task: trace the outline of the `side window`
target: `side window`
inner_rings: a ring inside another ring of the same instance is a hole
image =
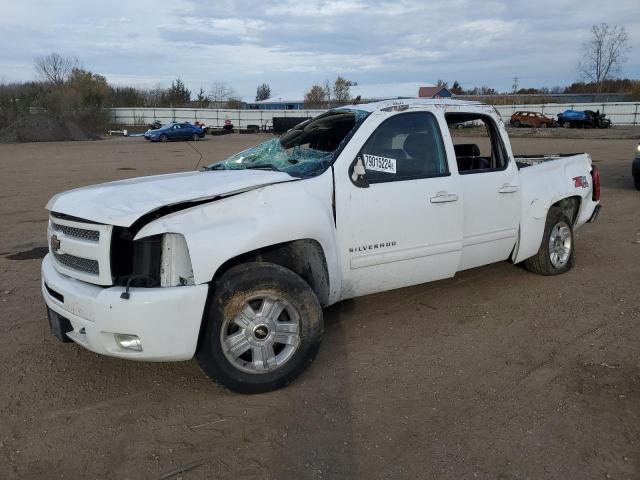
[[[459,174],[471,174],[502,170],[506,168],[508,163],[508,157],[500,133],[494,120],[489,116],[480,114],[462,113],[447,113],[445,116],[453,142]],[[473,136],[459,134],[453,126],[460,121],[473,121],[478,127],[474,129]],[[529,113],[523,112],[524,117]]]
[[[357,163],[362,162],[365,170],[365,177],[369,184],[426,178],[437,176],[449,175],[444,145],[436,118],[429,112],[411,112],[396,115],[384,121],[369,138],[358,155]]]

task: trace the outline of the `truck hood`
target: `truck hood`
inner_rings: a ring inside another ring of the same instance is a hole
[[[165,206],[172,206],[187,202],[201,201],[234,194],[265,186],[298,179],[282,172],[255,170],[214,170],[178,173],[135,178],[79,188],[58,194],[51,198],[46,206],[47,210],[105,224],[128,227],[144,215]]]

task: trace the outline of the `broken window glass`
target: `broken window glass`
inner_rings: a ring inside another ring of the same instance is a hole
[[[350,132],[359,126],[369,113],[361,110],[342,108],[333,110],[308,121],[300,124],[278,138],[273,139],[238,153],[225,160],[208,166],[207,169],[223,169],[227,170],[244,169],[267,169],[281,171],[297,177],[306,177],[316,175],[326,170],[334,160],[334,155]]]

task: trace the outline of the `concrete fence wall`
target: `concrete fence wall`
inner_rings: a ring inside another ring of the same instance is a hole
[[[249,125],[272,127],[274,117],[315,117],[325,110],[234,110],[212,109],[182,108],[111,108],[111,113],[114,123],[129,125],[143,125],[151,123],[157,120],[164,124],[172,121],[183,122],[193,122],[197,120],[213,127],[222,127],[226,119],[231,120],[236,128],[245,128]],[[640,125],[640,102],[610,102],[608,103],[547,104],[513,105],[500,105],[495,107],[506,123],[513,112],[520,110],[533,111],[553,116],[568,109],[599,111],[606,114],[615,125]]]
[[[274,117],[315,117],[326,110],[239,110],[217,109],[175,108],[110,108],[112,118],[114,123],[129,125],[143,125],[152,123],[157,120],[164,124],[174,121],[179,122],[193,122],[197,120],[210,127],[222,127],[226,119],[231,120],[235,128],[245,128],[249,125],[257,125],[261,127],[272,127]]]

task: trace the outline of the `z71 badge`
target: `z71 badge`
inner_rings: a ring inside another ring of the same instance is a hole
[[[576,176],[578,177],[573,177],[574,183],[574,187],[577,188],[588,188],[589,186],[588,180],[587,180],[586,176]]]

